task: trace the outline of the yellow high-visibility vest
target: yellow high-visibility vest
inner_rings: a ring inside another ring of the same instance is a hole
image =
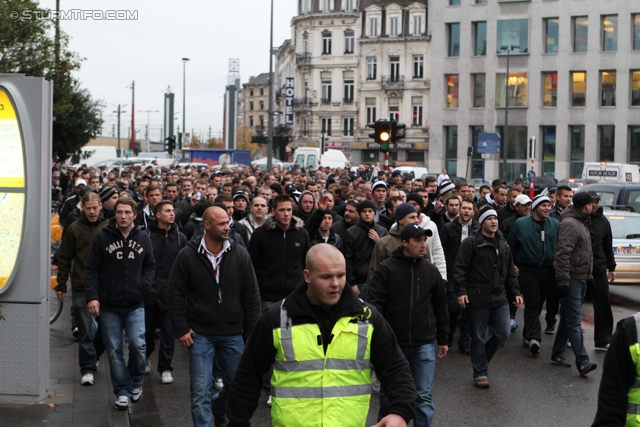
[[[636,369],[635,379],[628,393],[628,402],[626,422],[625,427],[637,427],[640,423],[640,313],[636,313],[633,317],[634,317],[636,327],[637,335],[635,343],[629,347],[630,353]]]
[[[272,393],[272,426],[301,427],[328,426],[352,427],[365,425],[369,409],[371,382],[370,350],[373,327],[369,322],[371,311],[369,307],[363,306],[363,315],[340,318],[333,327],[331,339],[325,355],[321,332],[317,324],[305,324],[293,326],[285,308],[281,304],[280,313],[280,327],[273,330],[273,336],[276,352],[274,369],[271,381]]]

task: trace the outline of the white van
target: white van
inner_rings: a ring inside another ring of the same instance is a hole
[[[324,154],[320,155],[320,148],[308,147],[303,147],[295,150],[293,160],[299,164],[299,166],[304,167],[313,166],[314,169],[320,166],[334,168],[342,168],[349,167],[350,165],[348,160],[342,151],[334,149],[327,149]]]
[[[82,148],[82,155],[78,163],[79,165],[86,164],[89,168],[97,164],[106,160],[118,159],[116,147],[110,146],[86,146]]]
[[[591,179],[603,183],[610,182],[615,183],[640,182],[640,168],[638,165],[630,164],[598,162],[594,162],[592,163],[585,163],[583,168],[582,179]]]

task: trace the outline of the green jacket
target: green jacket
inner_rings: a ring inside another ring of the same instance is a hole
[[[83,213],[80,218],[69,226],[65,231],[58,254],[58,270],[57,277],[58,285],[54,290],[67,292],[66,284],[70,274],[72,261],[74,262],[73,270],[71,280],[72,290],[84,291],[84,281],[85,263],[87,259],[91,245],[95,237],[109,221],[103,218],[101,213],[96,222],[91,223]]]
[[[514,263],[520,270],[533,270],[547,272],[553,269],[554,254],[557,232],[559,225],[559,221],[551,217],[546,218],[543,238],[540,225],[534,220],[533,215],[528,215],[515,221],[508,235],[507,240],[514,258]]]

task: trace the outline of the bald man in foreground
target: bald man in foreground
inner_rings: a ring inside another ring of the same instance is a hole
[[[271,380],[272,394],[271,414],[273,426],[301,427],[326,426],[364,426],[369,412],[371,373],[371,366],[375,365],[377,375],[390,401],[390,412],[375,427],[404,427],[413,418],[416,393],[409,366],[398,345],[392,329],[375,308],[358,299],[346,284],[346,263],[342,253],[333,246],[324,243],[313,246],[307,254],[303,281],[284,300],[272,305],[262,313],[247,343],[227,398],[227,412],[231,426],[247,427],[260,398],[263,375],[275,364]]]
[[[210,207],[203,214],[204,235],[201,240],[194,239],[178,254],[170,275],[167,301],[175,335],[181,346],[189,348],[191,392],[191,408],[193,423],[196,427],[211,426],[212,415],[215,419],[214,426],[226,426],[228,421],[225,415],[225,400],[243,350],[244,344],[259,316],[260,301],[258,287],[250,256],[246,250],[234,241],[229,241],[229,218],[226,211],[218,207]],[[211,398],[212,372],[214,357],[219,361],[223,375],[224,387]]]

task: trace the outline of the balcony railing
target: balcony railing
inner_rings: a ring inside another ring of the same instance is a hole
[[[298,98],[294,99],[294,109],[308,109],[312,107],[312,103],[310,98]]]
[[[391,75],[389,76],[382,76],[382,87],[385,89],[400,89],[404,87],[404,75]]]
[[[343,105],[353,105],[354,100],[352,99],[354,98],[343,98]]]
[[[309,52],[304,52],[304,53],[296,55],[296,64],[309,64],[311,61],[311,53]]]
[[[331,99],[329,98],[321,98],[321,104],[324,105],[329,105],[331,103]]]

